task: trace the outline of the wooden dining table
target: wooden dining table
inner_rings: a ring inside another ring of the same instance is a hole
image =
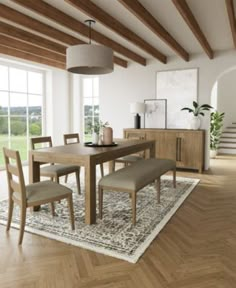
[[[40,164],[45,163],[76,164],[74,165],[83,166],[85,170],[85,224],[96,224],[96,165],[109,161],[109,171],[111,173],[112,161],[120,157],[146,150],[147,157],[154,158],[155,156],[155,140],[133,140],[120,139],[116,141],[117,146],[105,147],[88,147],[81,143],[78,143],[67,145],[44,148],[29,151],[29,178],[31,183],[40,181]]]

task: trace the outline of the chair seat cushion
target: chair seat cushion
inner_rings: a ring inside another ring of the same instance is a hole
[[[54,176],[55,178],[56,174],[58,176],[60,176],[75,172],[75,171],[79,171],[80,167],[75,165],[67,165],[53,164],[55,165],[50,165],[44,166],[40,168],[40,174],[43,176],[49,176],[47,177]]]
[[[104,177],[99,181],[99,185],[103,187],[111,187],[118,190],[122,190],[126,191],[129,190],[133,191],[137,191],[153,181],[163,174],[170,170],[175,169],[175,161],[167,159],[156,159],[152,158],[145,160],[145,159],[138,161],[131,165],[116,171]]]
[[[28,204],[29,204],[40,201],[40,202],[45,200],[45,203],[47,203],[49,199],[59,197],[64,198],[62,197],[72,193],[72,190],[67,187],[52,181],[44,181],[35,183],[32,184],[26,185],[26,197]],[[20,201],[21,200],[20,195],[21,194],[17,192],[13,192],[13,197]]]

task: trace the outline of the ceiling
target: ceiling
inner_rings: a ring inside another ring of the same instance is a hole
[[[96,23],[92,28],[92,43],[101,44],[111,47],[114,52],[114,63],[126,69],[130,63],[136,62],[140,65],[145,66],[154,61],[167,64],[171,56],[178,56],[183,62],[192,60],[194,54],[205,54],[209,61],[214,60],[217,51],[223,51],[235,49],[236,45],[236,29],[235,14],[236,0],[44,0],[0,0],[0,53],[59,68],[65,69],[66,55],[66,48],[69,46],[88,42],[89,28],[84,22],[87,19],[95,19]]]

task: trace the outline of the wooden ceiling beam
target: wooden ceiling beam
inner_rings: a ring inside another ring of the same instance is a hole
[[[39,32],[40,34],[45,35],[62,43],[66,43],[68,45],[67,46],[80,44],[84,44],[86,42],[84,42],[79,39],[65,33],[52,27],[32,18],[13,9],[5,5],[1,4],[0,5],[0,17],[27,28],[28,29]],[[127,67],[127,61],[124,60],[118,57],[114,57],[114,63],[121,66],[125,68]]]
[[[210,59],[213,59],[214,55],[213,51],[208,42],[200,27],[193,14],[186,2],[185,0],[172,0],[173,3],[193,33]]]
[[[189,54],[170,34],[152,15],[139,1],[135,0],[117,0],[125,7],[134,15],[164,42],[171,48],[181,57],[186,61],[189,61]]]
[[[12,1],[25,7],[49,19],[54,21],[59,24],[76,32],[86,37],[89,37],[89,31],[88,26],[82,23],[52,6],[40,0],[35,1],[30,0],[24,1],[26,0],[12,0]],[[136,53],[114,41],[94,30],[92,30],[92,39],[98,43],[107,46],[111,48],[118,53],[123,55],[128,58],[142,65],[146,66],[146,59]],[[66,38],[62,36],[61,41],[65,42]],[[73,45],[73,43],[69,43],[67,40],[66,44]],[[66,34],[67,38],[72,36]],[[77,38],[77,45],[79,40]]]
[[[66,46],[61,45],[61,54],[57,53],[57,51],[52,49],[48,50],[48,44],[45,50],[43,46],[40,47],[39,45],[35,46],[35,39],[39,40],[40,38],[47,41],[47,39],[39,37],[35,35],[20,29],[14,30],[17,27],[13,27],[5,23],[0,21],[0,41],[1,45],[29,54],[29,53],[38,56],[62,63],[65,65],[66,59]],[[117,57],[115,59],[115,63],[127,69],[127,61]],[[6,24],[7,29],[5,31],[4,26]],[[50,44],[55,42],[49,41]],[[27,38],[30,36],[31,34],[31,38]],[[25,39],[24,36],[28,36]],[[17,31],[19,33],[14,33]],[[5,32],[9,32],[8,34]],[[26,41],[29,40],[31,41]]]
[[[22,51],[15,49],[10,47],[4,46],[0,44],[0,53],[6,55],[12,56],[18,58],[42,64],[57,68],[61,69],[65,69],[66,67],[65,63],[58,62],[36,55]]]
[[[118,21],[113,17],[99,7],[89,0],[64,0],[67,2],[72,5],[79,10],[82,11],[91,17],[95,19],[104,25],[108,28],[112,30],[116,33],[120,35],[132,43],[148,53],[160,61],[160,62],[165,63],[167,62],[167,57],[162,53],[158,50],[145,41],[140,37],[125,26]]]
[[[30,54],[39,55],[42,57],[50,59],[54,61],[65,63],[66,61],[66,56],[61,54],[56,53],[52,51],[42,48],[36,46],[28,43],[26,42],[20,41],[14,38],[1,34],[0,35],[0,41],[1,45],[10,47],[14,49],[20,50]]]
[[[227,11],[230,24],[232,36],[233,38],[234,46],[236,49],[236,22],[234,9],[234,5],[233,0],[225,0],[226,7]]]
[[[66,46],[60,44],[47,39],[19,28],[8,24],[4,22],[0,21],[0,33],[9,36],[35,45],[39,47],[47,49],[56,53],[63,54],[65,55],[66,51]]]

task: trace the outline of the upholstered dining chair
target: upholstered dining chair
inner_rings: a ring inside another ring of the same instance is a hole
[[[52,181],[54,178],[56,182],[59,183],[59,177],[64,176],[66,176],[72,173],[75,173],[78,190],[78,193],[81,194],[80,181],[80,176],[79,178],[80,172],[80,167],[76,165],[66,165],[50,163],[51,164],[42,165],[42,167],[40,167],[40,175],[46,177],[50,177]],[[33,150],[38,149],[45,147],[52,147],[52,141],[51,136],[42,136],[44,137],[39,137],[31,138],[31,147]]]
[[[145,158],[145,151],[142,151],[136,154],[133,154],[121,157],[114,160],[113,165],[113,171],[115,171],[115,167],[116,163],[120,163],[124,165],[125,167],[132,164],[133,163],[139,160],[141,160]],[[126,139],[143,140],[147,139],[145,133],[139,133],[131,132],[127,132],[126,135]]]
[[[69,134],[65,134],[63,135],[64,139],[64,144],[66,145],[76,143],[80,143],[80,140],[79,133],[71,133]],[[100,164],[100,169],[101,177],[105,176],[104,175],[104,173],[103,164]]]
[[[26,185],[25,184],[22,166],[19,152],[14,150],[3,148],[3,152],[5,160],[8,184],[9,196],[9,200],[8,217],[6,230],[8,231],[10,229],[14,204],[15,203],[20,206],[20,231],[18,243],[20,245],[22,244],[24,232],[26,217],[26,212],[28,207],[30,207],[51,203],[52,209],[52,213],[54,216],[54,201],[59,201],[63,199],[67,199],[69,210],[70,216],[71,228],[73,231],[75,227],[74,222],[74,216],[72,196],[72,190],[67,187],[52,181],[47,181],[37,182],[32,184]]]

